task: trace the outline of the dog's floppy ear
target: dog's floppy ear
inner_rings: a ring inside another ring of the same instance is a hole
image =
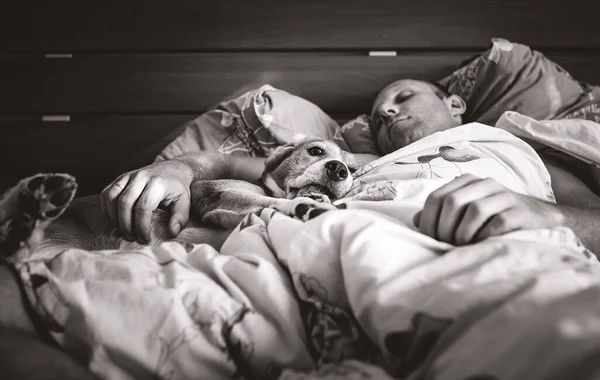
[[[275,170],[286,158],[290,156],[292,152],[296,145],[295,143],[290,143],[283,145],[276,148],[271,152],[265,162],[265,167],[264,172],[269,173]]]
[[[357,170],[358,170],[359,166],[354,155],[351,153],[342,150],[341,156],[343,161],[347,166],[351,173],[353,173]]]

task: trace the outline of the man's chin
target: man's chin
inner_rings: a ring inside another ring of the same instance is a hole
[[[424,136],[419,133],[411,133],[408,130],[407,133],[400,134],[398,133],[392,134],[389,138],[380,134],[378,137],[378,144],[382,153],[385,155],[386,154],[392,153],[413,143],[419,140]]]
[[[394,152],[410,144],[408,143],[411,143],[403,140],[399,142],[396,138],[392,141],[388,140],[383,141],[379,141],[378,144],[382,153],[382,154],[386,155]]]

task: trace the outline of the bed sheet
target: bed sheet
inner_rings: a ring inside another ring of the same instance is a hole
[[[502,129],[472,123],[433,135],[359,169],[352,191],[341,202],[347,209],[328,212],[305,223],[269,209],[247,216],[227,240],[219,253],[207,245],[183,245],[173,242],[137,250],[91,252],[72,249],[56,253],[53,257],[33,257],[18,266],[31,301],[56,340],[97,374],[106,379],[188,379],[197,378],[226,379],[241,375],[251,379],[302,378],[331,367],[342,377],[377,378],[385,373],[418,378],[461,379],[483,374],[503,379],[537,378],[547,371],[570,370],[597,351],[600,317],[595,303],[584,305],[598,292],[597,262],[569,229],[520,231],[460,248],[439,242],[417,232],[411,219],[431,191],[463,173],[491,176],[513,190],[553,202],[550,177],[532,147]]]
[[[305,223],[267,208],[257,215],[251,213],[226,242],[220,254],[205,245],[185,247],[172,242],[136,251],[89,252],[71,249],[49,260],[28,262],[20,268],[36,306],[53,335],[67,351],[74,352],[95,373],[106,379],[191,379],[195,378],[230,379],[238,375],[259,379],[292,378],[328,364],[354,361],[362,364],[353,367],[362,377],[378,368],[383,373],[416,378],[463,379],[484,375],[500,379],[542,378],[544,374],[585,368],[597,370],[597,361],[587,362],[600,349],[600,308],[593,298],[598,296],[598,265],[569,229],[522,231],[468,246],[456,247],[435,241],[408,228],[402,222],[369,210],[336,210]]]

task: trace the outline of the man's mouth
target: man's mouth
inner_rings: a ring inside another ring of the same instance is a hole
[[[394,119],[388,126],[391,129],[398,124],[399,124],[411,118],[411,117],[407,115],[403,115]]]
[[[410,119],[411,117],[407,115],[404,115],[394,119],[392,123],[388,124],[387,132],[388,134],[388,139],[392,140],[392,132],[395,126],[404,122],[405,121]]]

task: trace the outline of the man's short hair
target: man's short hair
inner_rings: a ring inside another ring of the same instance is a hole
[[[435,94],[439,97],[443,99],[448,97],[451,95],[447,88],[440,84],[439,82],[435,81],[424,81],[424,82],[429,84],[432,88]]]
[[[448,89],[436,81],[424,80],[415,80],[417,81],[428,84],[432,89],[437,96],[442,99],[449,97],[451,94]],[[382,88],[375,93],[374,98],[376,98],[383,90],[387,88],[390,84],[387,84]]]

